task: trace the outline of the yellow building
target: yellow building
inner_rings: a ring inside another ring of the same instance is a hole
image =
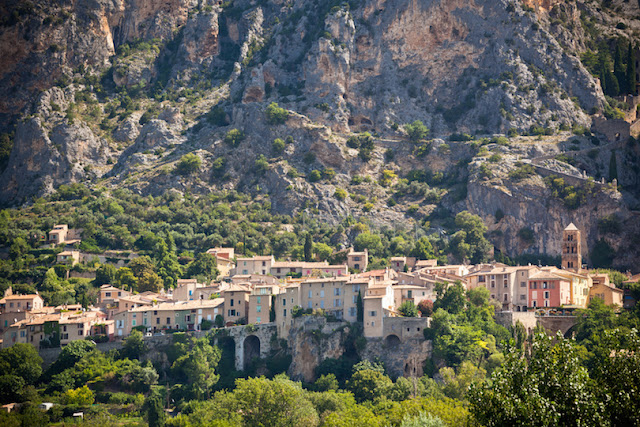
[[[615,287],[615,285],[610,283],[608,274],[604,273],[596,273],[594,274],[589,274],[593,284],[589,292],[588,301],[591,302],[594,298],[598,298],[604,301],[605,304],[609,306],[613,305],[619,308],[623,308],[623,303],[624,291]]]

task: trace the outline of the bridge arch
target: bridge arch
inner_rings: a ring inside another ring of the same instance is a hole
[[[390,348],[394,348],[398,347],[401,343],[400,339],[397,335],[393,334],[389,334],[391,335],[386,336],[384,340],[384,343],[385,347]]]
[[[243,356],[244,364],[243,368],[246,370],[250,365],[254,358],[260,358],[261,352],[261,344],[260,339],[254,335],[250,335],[245,338],[243,345]]]

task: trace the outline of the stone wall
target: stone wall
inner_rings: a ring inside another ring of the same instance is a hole
[[[522,323],[527,331],[530,332],[534,330],[537,324],[537,319],[534,311],[528,312],[516,312],[505,311],[496,313],[495,322],[506,328],[515,325],[519,321]]]
[[[402,341],[409,339],[423,339],[424,329],[430,327],[430,318],[426,318],[418,317],[414,318],[408,317],[387,317],[383,319],[383,338],[386,338],[391,335],[395,335]]]
[[[609,119],[599,116],[594,116],[592,124],[592,132],[602,134],[611,142],[628,140],[631,135],[631,124],[621,119]]]
[[[537,319],[538,324],[542,325],[549,334],[554,335],[559,331],[561,331],[563,335],[566,335],[569,330],[576,324],[577,320],[575,316],[538,316]]]

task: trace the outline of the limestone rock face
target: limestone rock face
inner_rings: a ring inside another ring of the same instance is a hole
[[[73,125],[65,124],[57,126],[51,131],[51,136],[48,135],[39,118],[34,118],[18,125],[16,132],[14,147],[7,167],[0,177],[0,182],[6,183],[0,188],[0,198],[7,200],[24,201],[29,197],[36,195],[41,196],[54,191],[57,186],[81,181],[87,178],[92,167],[103,165],[106,161],[108,149],[105,142],[95,137],[89,128],[82,124]]]

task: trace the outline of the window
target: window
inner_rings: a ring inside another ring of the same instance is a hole
[[[334,288],[334,296],[340,296],[340,288]]]
[[[377,313],[376,311],[369,311],[369,316],[372,317],[376,317]]]
[[[308,292],[308,298],[312,298],[312,292],[310,289]]]
[[[157,315],[157,310],[154,310],[153,314],[156,315]]]
[[[324,298],[325,295],[324,290],[321,290],[320,293],[320,297],[323,298]]]
[[[282,302],[284,303],[281,305],[286,306],[286,298],[283,298]]]
[[[283,311],[283,315],[285,318],[287,314],[287,310],[285,308]]]
[[[158,324],[160,324],[160,319],[158,316],[156,319],[156,324],[160,325]]]
[[[105,292],[105,297],[111,297],[111,292]]]
[[[307,303],[307,308],[311,309],[312,307],[312,302],[310,299]]]
[[[84,333],[82,329],[78,330],[78,336],[83,336]]]
[[[354,317],[358,314],[357,313],[356,307],[350,307],[349,311],[349,315],[352,317]]]
[[[236,315],[236,311],[234,309],[230,309],[229,311],[228,309],[228,316],[234,316]]]
[[[232,298],[230,301],[230,306],[233,307],[234,305],[234,301]]]
[[[526,282],[521,282],[520,285],[521,288],[526,287]]]
[[[526,295],[520,295],[520,300],[526,300]]]
[[[548,288],[548,284],[545,280],[545,282],[543,282],[542,287],[543,289],[547,289]]]
[[[132,322],[132,326],[135,327],[137,325],[136,320],[137,319],[133,319]]]
[[[360,261],[360,257],[359,256],[355,256],[354,259],[354,261]]]
[[[412,290],[408,290],[407,295],[408,298],[412,298],[413,297],[412,294]]]
[[[143,320],[143,325],[145,325],[146,327],[147,323],[147,319],[146,316]]]
[[[257,304],[261,304],[261,298],[259,295],[257,298]]]
[[[341,305],[341,300],[339,299],[335,299],[334,302],[334,307],[340,307]]]
[[[261,317],[257,317],[256,319],[256,323],[261,323]]]
[[[261,305],[257,305],[256,307],[256,311],[257,313],[261,313]]]
[[[536,308],[537,306],[537,301],[534,300],[532,303],[532,307]]]
[[[352,303],[355,304],[357,303],[357,295],[353,295],[352,298]]]
[[[324,309],[325,307],[324,300],[321,300],[320,303],[320,308]]]
[[[491,288],[495,288],[495,282],[491,282]]]
[[[170,317],[166,317],[166,324],[169,325],[171,324],[171,319]]]
[[[191,316],[189,315],[186,316],[186,321],[189,322],[191,321]]]
[[[353,288],[354,293],[356,293],[360,292],[360,285],[355,285]]]
[[[549,291],[545,291],[544,294],[544,298],[547,299],[549,298]]]

